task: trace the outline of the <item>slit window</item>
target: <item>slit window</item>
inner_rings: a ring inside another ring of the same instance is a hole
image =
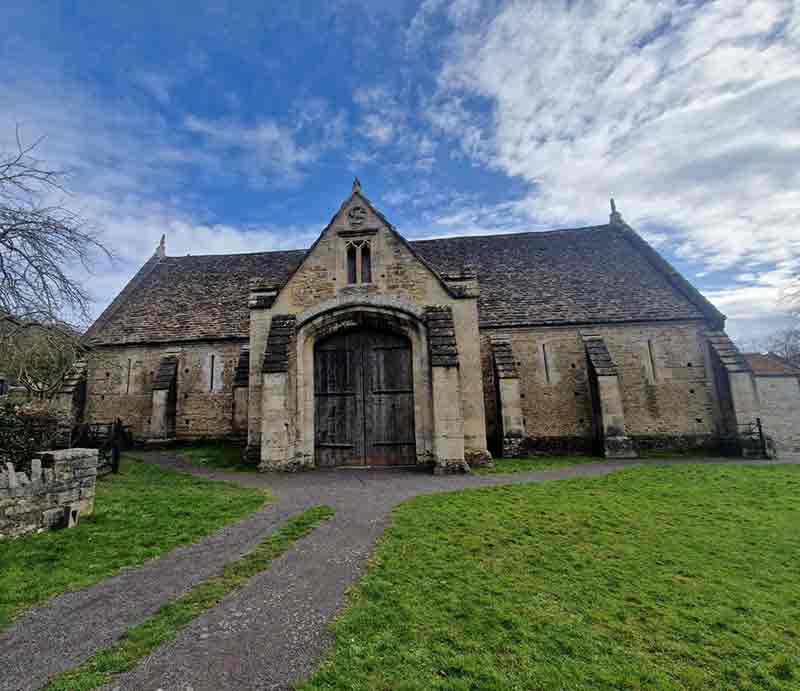
[[[371,248],[369,242],[365,240],[348,242],[346,252],[347,284],[368,283],[372,283]]]
[[[657,382],[657,377],[656,360],[653,342],[651,339],[648,339],[647,344],[648,348],[648,352],[651,374],[651,378],[653,383]]]
[[[210,357],[210,374],[209,391],[212,392],[214,391],[214,385],[215,363],[215,356],[213,353]]]
[[[353,284],[357,283],[357,246],[350,244],[347,249],[347,280],[348,284]]]
[[[127,362],[127,367],[126,390],[126,394],[130,393],[131,376],[132,362],[130,357]]]
[[[371,253],[369,244],[366,243],[361,246],[361,283],[372,283],[371,270]]]
[[[544,375],[546,384],[551,384],[551,380],[550,367],[548,360],[548,356],[546,344],[542,344],[541,348],[542,350],[542,356],[544,368]]]

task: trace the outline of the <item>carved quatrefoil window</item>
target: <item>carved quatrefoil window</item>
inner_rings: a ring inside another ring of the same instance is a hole
[[[356,227],[360,227],[365,223],[367,216],[367,211],[365,207],[361,206],[352,206],[348,213],[348,218],[351,226]]]

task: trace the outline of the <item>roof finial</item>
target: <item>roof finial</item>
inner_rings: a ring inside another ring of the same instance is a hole
[[[156,249],[155,254],[158,258],[165,258],[166,256],[165,240],[165,236],[166,235],[162,234],[160,242]]]
[[[360,192],[361,190],[361,183],[358,177],[355,177],[353,182],[352,189],[354,193],[356,192]]]
[[[610,223],[616,225],[620,225],[625,224],[621,214],[617,210],[614,199],[612,197],[610,200],[611,211],[610,218]]]

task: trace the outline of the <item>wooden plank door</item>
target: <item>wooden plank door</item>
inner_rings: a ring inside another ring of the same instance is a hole
[[[375,466],[412,465],[416,463],[416,449],[414,429],[413,374],[410,342],[402,336],[386,332],[363,330],[334,335],[315,346],[315,461],[318,466],[365,465]]]
[[[364,463],[363,386],[363,372],[362,339],[358,333],[351,332],[336,335],[322,342],[315,347],[314,368],[315,410],[315,461],[318,466],[358,465]]]
[[[412,355],[410,342],[402,336],[387,332],[365,332],[363,343],[364,371],[365,451],[365,464],[375,466],[412,465],[416,463],[416,446],[415,442]]]

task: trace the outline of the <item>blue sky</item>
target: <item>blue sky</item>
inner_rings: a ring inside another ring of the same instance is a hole
[[[151,252],[164,232],[171,255],[308,247],[349,191],[353,175],[360,176],[366,193],[409,238],[543,229],[605,223],[610,195],[630,222],[730,317],[729,332],[748,347],[788,322],[781,293],[797,269],[800,246],[800,12],[791,0],[692,2],[606,0],[602,2],[453,0],[275,3],[214,0],[206,2],[24,2],[3,9],[8,30],[0,38],[0,149],[10,147],[18,123],[27,142],[43,136],[38,155],[69,171],[70,205],[95,223],[119,257],[113,265],[99,265],[88,283],[100,311]]]

